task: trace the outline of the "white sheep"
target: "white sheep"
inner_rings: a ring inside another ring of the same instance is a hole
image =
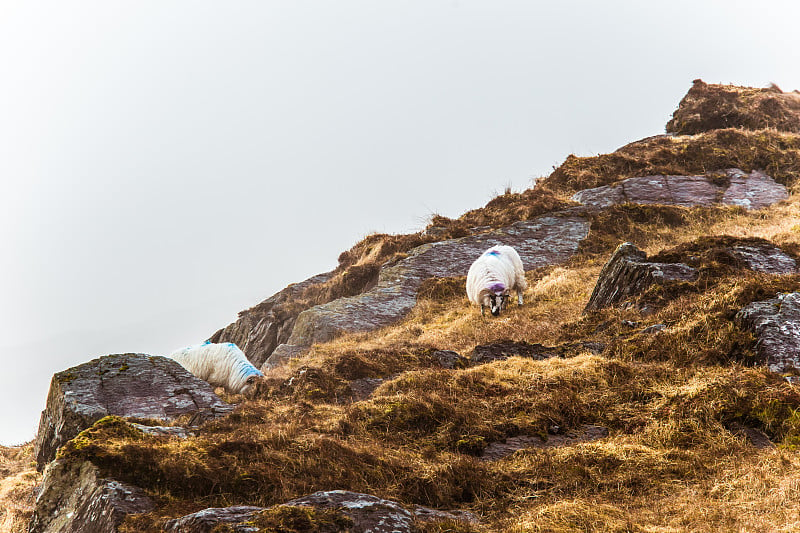
[[[481,305],[481,313],[483,317],[485,307],[489,307],[493,316],[498,316],[505,306],[507,300],[512,289],[517,291],[519,305],[523,304],[523,291],[527,288],[522,261],[518,253],[512,246],[499,245],[488,248],[471,266],[467,276],[466,289],[470,302]]]
[[[214,343],[206,342],[199,345],[190,346],[173,352],[169,357],[177,362],[194,375],[214,386],[221,386],[230,392],[245,394],[263,373],[250,363],[240,348],[232,343]]]

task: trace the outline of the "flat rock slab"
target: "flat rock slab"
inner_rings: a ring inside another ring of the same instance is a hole
[[[188,413],[201,413],[209,417],[222,416],[234,408],[218,398],[209,384],[195,377],[176,362],[165,357],[140,354],[122,354],[105,356],[55,374],[52,378],[46,407],[41,416],[34,452],[39,470],[54,458],[58,448],[98,420],[110,414],[128,418],[171,420]]]
[[[788,192],[785,186],[777,183],[769,176],[759,171],[754,171],[748,174],[738,169],[729,169],[719,173],[690,176],[664,176],[660,175],[628,178],[617,183],[581,191],[573,195],[572,199],[584,205],[602,207],[626,203],[649,204],[661,204],[685,206],[739,205],[751,210],[769,206],[788,197]]]
[[[417,291],[423,280],[434,277],[449,277],[465,275],[473,261],[490,246],[504,244],[512,246],[519,252],[526,270],[564,262],[576,252],[578,245],[588,234],[589,222],[581,216],[567,214],[563,216],[544,216],[528,221],[522,221],[505,228],[477,235],[423,245],[411,251],[408,257],[391,266],[382,268],[376,287],[360,295],[341,299],[303,311],[298,317],[291,336],[286,344],[293,346],[305,346],[330,340],[343,333],[369,331],[395,323],[404,317],[416,305]]]
[[[352,394],[352,401],[362,401],[371,397],[374,392],[385,380],[381,378],[359,378],[361,379],[351,380],[349,384]]]
[[[607,437],[609,433],[607,428],[594,425],[584,425],[574,430],[570,430],[563,434],[549,435],[545,438],[538,436],[520,436],[507,438],[504,442],[495,442],[488,445],[479,458],[486,461],[499,460],[519,450],[530,448],[536,448],[540,449],[567,446],[585,442],[590,442]]]
[[[164,528],[166,532],[183,533],[209,533],[216,527],[222,525],[229,525],[233,531],[250,532],[258,530],[251,525],[246,524],[254,519],[258,513],[265,510],[265,508],[252,506],[233,506],[224,508],[208,508],[167,522]]]
[[[29,533],[115,533],[119,525],[127,515],[145,513],[153,510],[154,504],[141,489],[114,480],[99,478],[97,468],[89,462],[73,464],[61,460],[57,460],[47,465],[29,528]]]
[[[764,301],[751,303],[737,313],[735,320],[740,326],[753,332],[757,338],[756,349],[759,356],[771,371],[783,374],[793,374],[788,378],[793,381],[798,381],[797,376],[800,372],[800,293],[780,294],[775,298]]]
[[[592,294],[586,307],[586,311],[599,309],[616,305],[630,297],[643,291],[654,284],[669,281],[694,281],[698,275],[698,271],[690,266],[680,263],[662,263],[648,262],[646,254],[631,243],[623,243],[617,248],[601,271]]]
[[[740,245],[731,247],[729,253],[744,264],[748,268],[754,271],[772,274],[786,274],[798,272],[798,266],[796,260],[778,248],[774,246],[766,244],[753,244],[751,245]]]
[[[447,512],[416,506],[409,509],[396,502],[379,498],[371,495],[339,490],[322,491],[286,502],[283,506],[307,507],[336,510],[353,522],[353,526],[347,530],[352,533],[413,533],[415,522],[453,520],[471,522],[477,522],[477,518],[470,513],[461,511]],[[260,530],[252,522],[264,508],[241,506],[225,508],[211,508],[170,521],[165,525],[165,531],[179,533],[210,533],[216,526],[224,524],[232,531],[239,533],[250,533]]]
[[[504,360],[514,356],[541,360],[559,355],[555,349],[538,344],[531,344],[523,342],[518,342],[508,340],[484,345],[477,345],[469,355],[470,364],[475,365],[488,363],[499,360]]]
[[[735,423],[728,428],[733,434],[743,437],[746,440],[753,446],[760,449],[775,449],[776,446],[765,433],[755,428]]]
[[[468,367],[470,363],[469,359],[452,350],[438,350],[432,353],[432,358],[437,361],[442,368],[449,369],[462,369]]]

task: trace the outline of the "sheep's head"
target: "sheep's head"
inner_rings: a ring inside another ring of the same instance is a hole
[[[263,374],[257,375],[249,375],[240,388],[239,393],[245,395],[252,391],[257,383],[263,379]]]
[[[490,311],[493,316],[499,316],[501,311],[505,308],[509,295],[507,294],[493,294],[489,296],[490,302]]]
[[[501,283],[496,283],[485,289],[481,303],[481,310],[483,314],[484,307],[488,307],[493,316],[499,316],[502,310],[504,309],[509,297],[505,284]]]

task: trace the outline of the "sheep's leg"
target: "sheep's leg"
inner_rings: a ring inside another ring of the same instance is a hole
[[[523,305],[523,295],[522,291],[518,289],[517,291],[518,301],[518,305]]]
[[[482,317],[485,316],[485,307],[482,303],[481,305],[481,315]]]

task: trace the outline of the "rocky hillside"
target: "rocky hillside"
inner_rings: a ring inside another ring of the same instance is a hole
[[[779,90],[709,85],[696,80],[662,134],[631,143],[608,155],[570,158],[532,189],[502,195],[456,219],[435,216],[423,233],[408,235],[371,235],[341,255],[336,269],[285,288],[212,335],[210,340],[236,342],[267,376],[249,398],[215,391],[169,360],[138,353],[107,356],[55,375],[35,444],[6,452],[1,490],[6,531],[17,531],[25,521],[33,532],[78,531],[294,532],[789,531],[800,529],[800,274],[800,145],[798,95]],[[465,272],[479,252],[496,243],[512,244],[522,256],[529,285],[523,306],[512,305],[500,318],[483,317],[464,295]],[[36,501],[26,500],[36,483]]]

